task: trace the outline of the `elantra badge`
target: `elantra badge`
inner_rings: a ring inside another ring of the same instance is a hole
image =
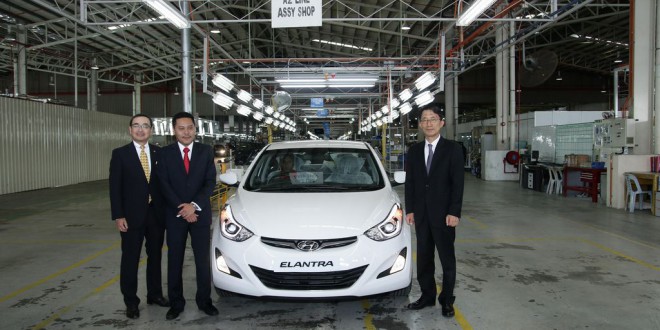
[[[316,241],[298,241],[296,244],[296,248],[301,251],[309,252],[318,250],[320,247],[320,243]]]

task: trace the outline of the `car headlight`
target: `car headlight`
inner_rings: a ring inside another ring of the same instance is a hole
[[[399,235],[403,226],[403,213],[401,209],[399,204],[395,204],[392,208],[387,217],[383,221],[369,229],[364,234],[371,239],[377,241],[382,241],[390,239]]]
[[[222,236],[233,241],[240,242],[244,241],[248,239],[254,235],[250,230],[246,228],[236,221],[231,210],[231,205],[226,205],[223,209],[220,214],[220,227]]]

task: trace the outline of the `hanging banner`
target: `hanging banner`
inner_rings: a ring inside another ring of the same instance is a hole
[[[322,25],[322,0],[273,0],[271,3],[271,28],[301,27],[318,26]]]

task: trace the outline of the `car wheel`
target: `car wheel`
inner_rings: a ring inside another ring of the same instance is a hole
[[[237,296],[237,294],[233,292],[220,289],[216,287],[215,289],[218,296],[223,297],[233,297]]]
[[[391,292],[392,295],[396,297],[407,297],[409,294],[411,290],[412,286],[412,281],[407,287],[397,290]]]

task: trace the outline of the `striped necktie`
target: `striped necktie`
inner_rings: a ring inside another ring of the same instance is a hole
[[[149,163],[147,155],[145,151],[145,148],[142,144],[140,147],[141,151],[140,152],[140,162],[145,174],[148,183],[150,180],[150,174]]]
[[[432,144],[428,144],[428,154],[427,158],[426,165],[427,174],[429,174],[431,167],[432,160],[433,156],[433,146]]]

